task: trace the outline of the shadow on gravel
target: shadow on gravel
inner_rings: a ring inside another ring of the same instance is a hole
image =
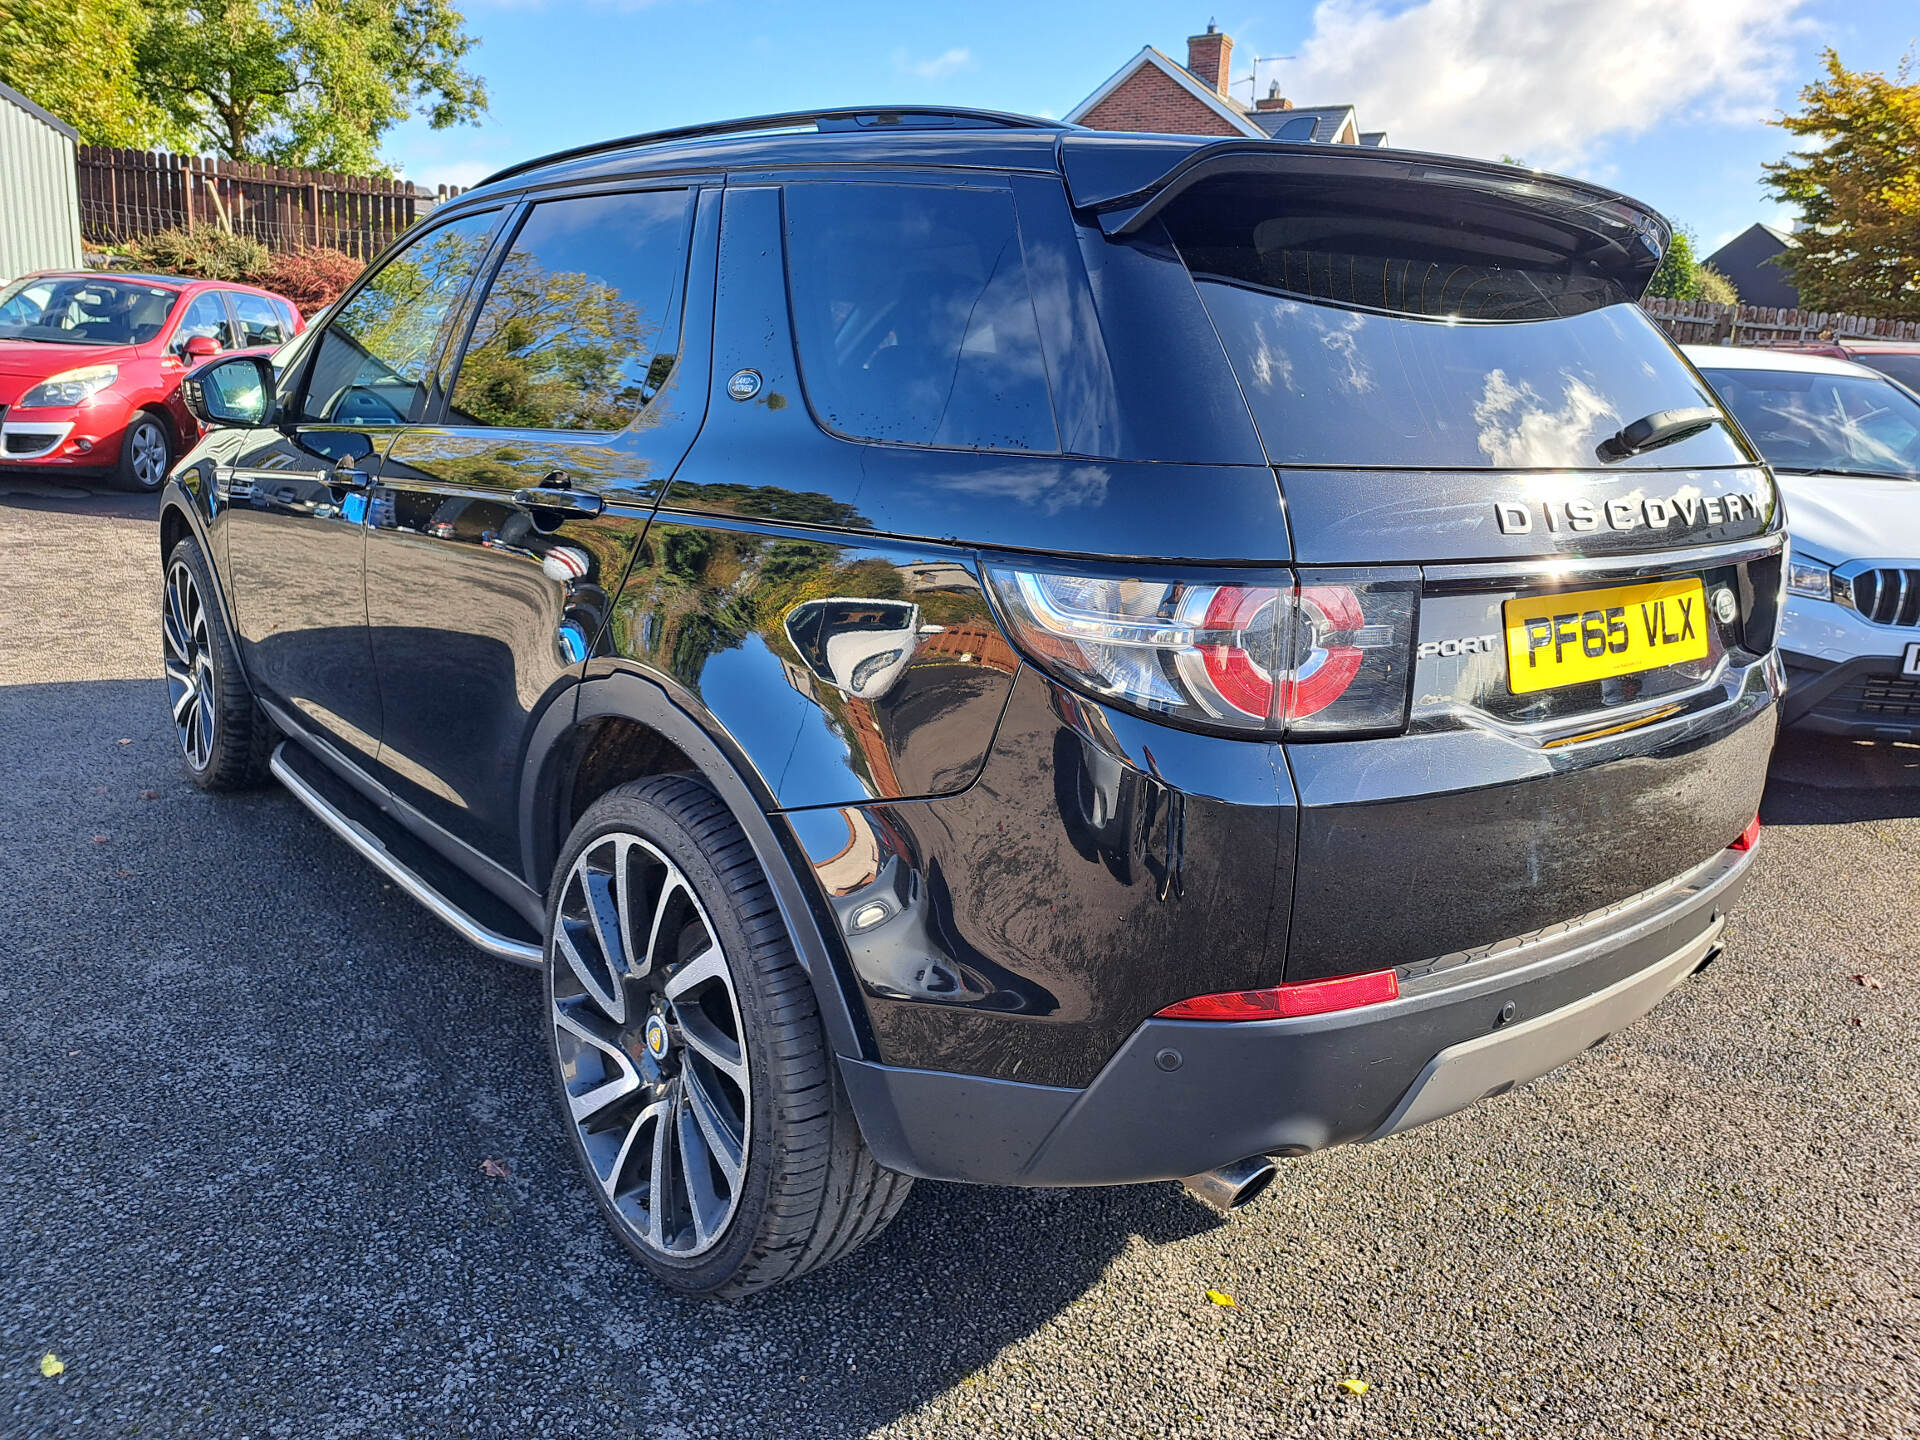
[[[85,515],[113,519],[152,520],[158,516],[159,498],[158,494],[136,494],[118,491],[101,482],[87,480],[75,481],[60,477],[49,480],[0,471],[0,507],[22,510]]]
[[[1043,1326],[1061,1325],[1064,1344],[1087,1343],[1070,1311],[1138,1236],[1155,1245],[1205,1233],[1222,1221],[1173,1186],[1042,1192],[921,1184],[891,1229],[851,1257],[789,1287],[728,1306],[683,1302],[652,1286],[599,1222],[560,1127],[533,975],[470,952],[276,789],[213,797],[192,788],[177,762],[157,680],[0,686],[0,752],[8,756],[9,819],[0,872],[0,1114],[21,1119],[0,1126],[1,1350],[66,1361],[64,1382],[0,1404],[0,1432],[222,1436],[441,1435],[857,1436],[909,1414]],[[482,1159],[504,1161],[512,1178],[488,1179]]]
[[[1857,741],[1785,730],[1777,742],[1762,803],[1761,818],[1768,825],[1827,824],[1920,817],[1920,744]]]

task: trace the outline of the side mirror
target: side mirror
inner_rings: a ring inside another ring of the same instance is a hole
[[[228,358],[192,371],[182,381],[181,396],[188,410],[202,425],[213,428],[258,426],[269,422],[274,403],[276,380],[272,365],[265,356],[247,355]]]
[[[184,354],[191,360],[204,359],[220,354],[222,347],[214,337],[205,335],[196,335],[188,338],[185,344]]]

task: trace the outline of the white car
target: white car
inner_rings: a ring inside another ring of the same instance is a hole
[[[1787,605],[1779,642],[1790,680],[1781,718],[1806,729],[1866,739],[1920,739],[1920,397],[1882,373],[1848,361],[1789,352],[1725,347],[1682,347],[1774,471],[1785,499],[1791,548]]]

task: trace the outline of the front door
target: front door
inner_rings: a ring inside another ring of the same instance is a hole
[[[390,258],[341,305],[284,380],[279,423],[248,434],[221,480],[227,495],[226,528],[233,601],[246,670],[257,692],[370,768],[377,753],[383,712],[366,625],[364,555],[371,482],[398,428],[425,410],[451,315],[479,267],[500,211],[468,216],[434,228]]]
[[[394,795],[513,873],[521,873],[517,780],[532,727],[581,670],[658,499],[700,425],[707,397],[706,314],[685,297],[712,294],[719,194],[682,187],[555,198],[528,207],[476,313],[438,422],[404,428],[386,457],[370,511],[366,610],[385,715],[378,776]]]

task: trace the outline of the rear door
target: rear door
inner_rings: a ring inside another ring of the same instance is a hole
[[[683,185],[551,198],[521,208],[484,298],[471,309],[464,346],[436,423],[407,426],[387,454],[370,514],[367,591],[372,653],[386,710],[379,775],[397,797],[498,864],[518,871],[518,775],[531,727],[580,671],[661,493],[701,425],[708,390],[706,350],[720,194]]]
[[[296,371],[283,377],[280,423],[246,434],[225,476],[227,541],[234,604],[247,671],[256,688],[361,765],[371,767],[378,749],[382,710],[366,623],[363,558],[369,487],[381,454],[404,422],[424,412],[457,305],[477,274],[502,211],[467,215],[427,230],[386,261],[340,304]]]
[[[1305,979],[1392,963],[1423,968],[1624,902],[1717,855],[1756,814],[1771,738],[1782,543],[1776,489],[1703,383],[1636,304],[1660,245],[1639,230],[1631,207],[1552,180],[1468,167],[1438,176],[1370,159],[1277,171],[1266,154],[1252,172],[1226,168],[1170,199],[1155,222],[1183,261],[1229,358],[1285,500],[1303,597],[1302,676],[1326,674],[1371,643],[1349,598],[1385,582],[1418,594],[1416,652],[1396,667],[1398,707],[1359,735],[1330,707],[1289,725],[1287,759],[1301,798],[1299,869],[1287,977]],[[1363,874],[1367,904],[1354,904],[1354,876]]]

